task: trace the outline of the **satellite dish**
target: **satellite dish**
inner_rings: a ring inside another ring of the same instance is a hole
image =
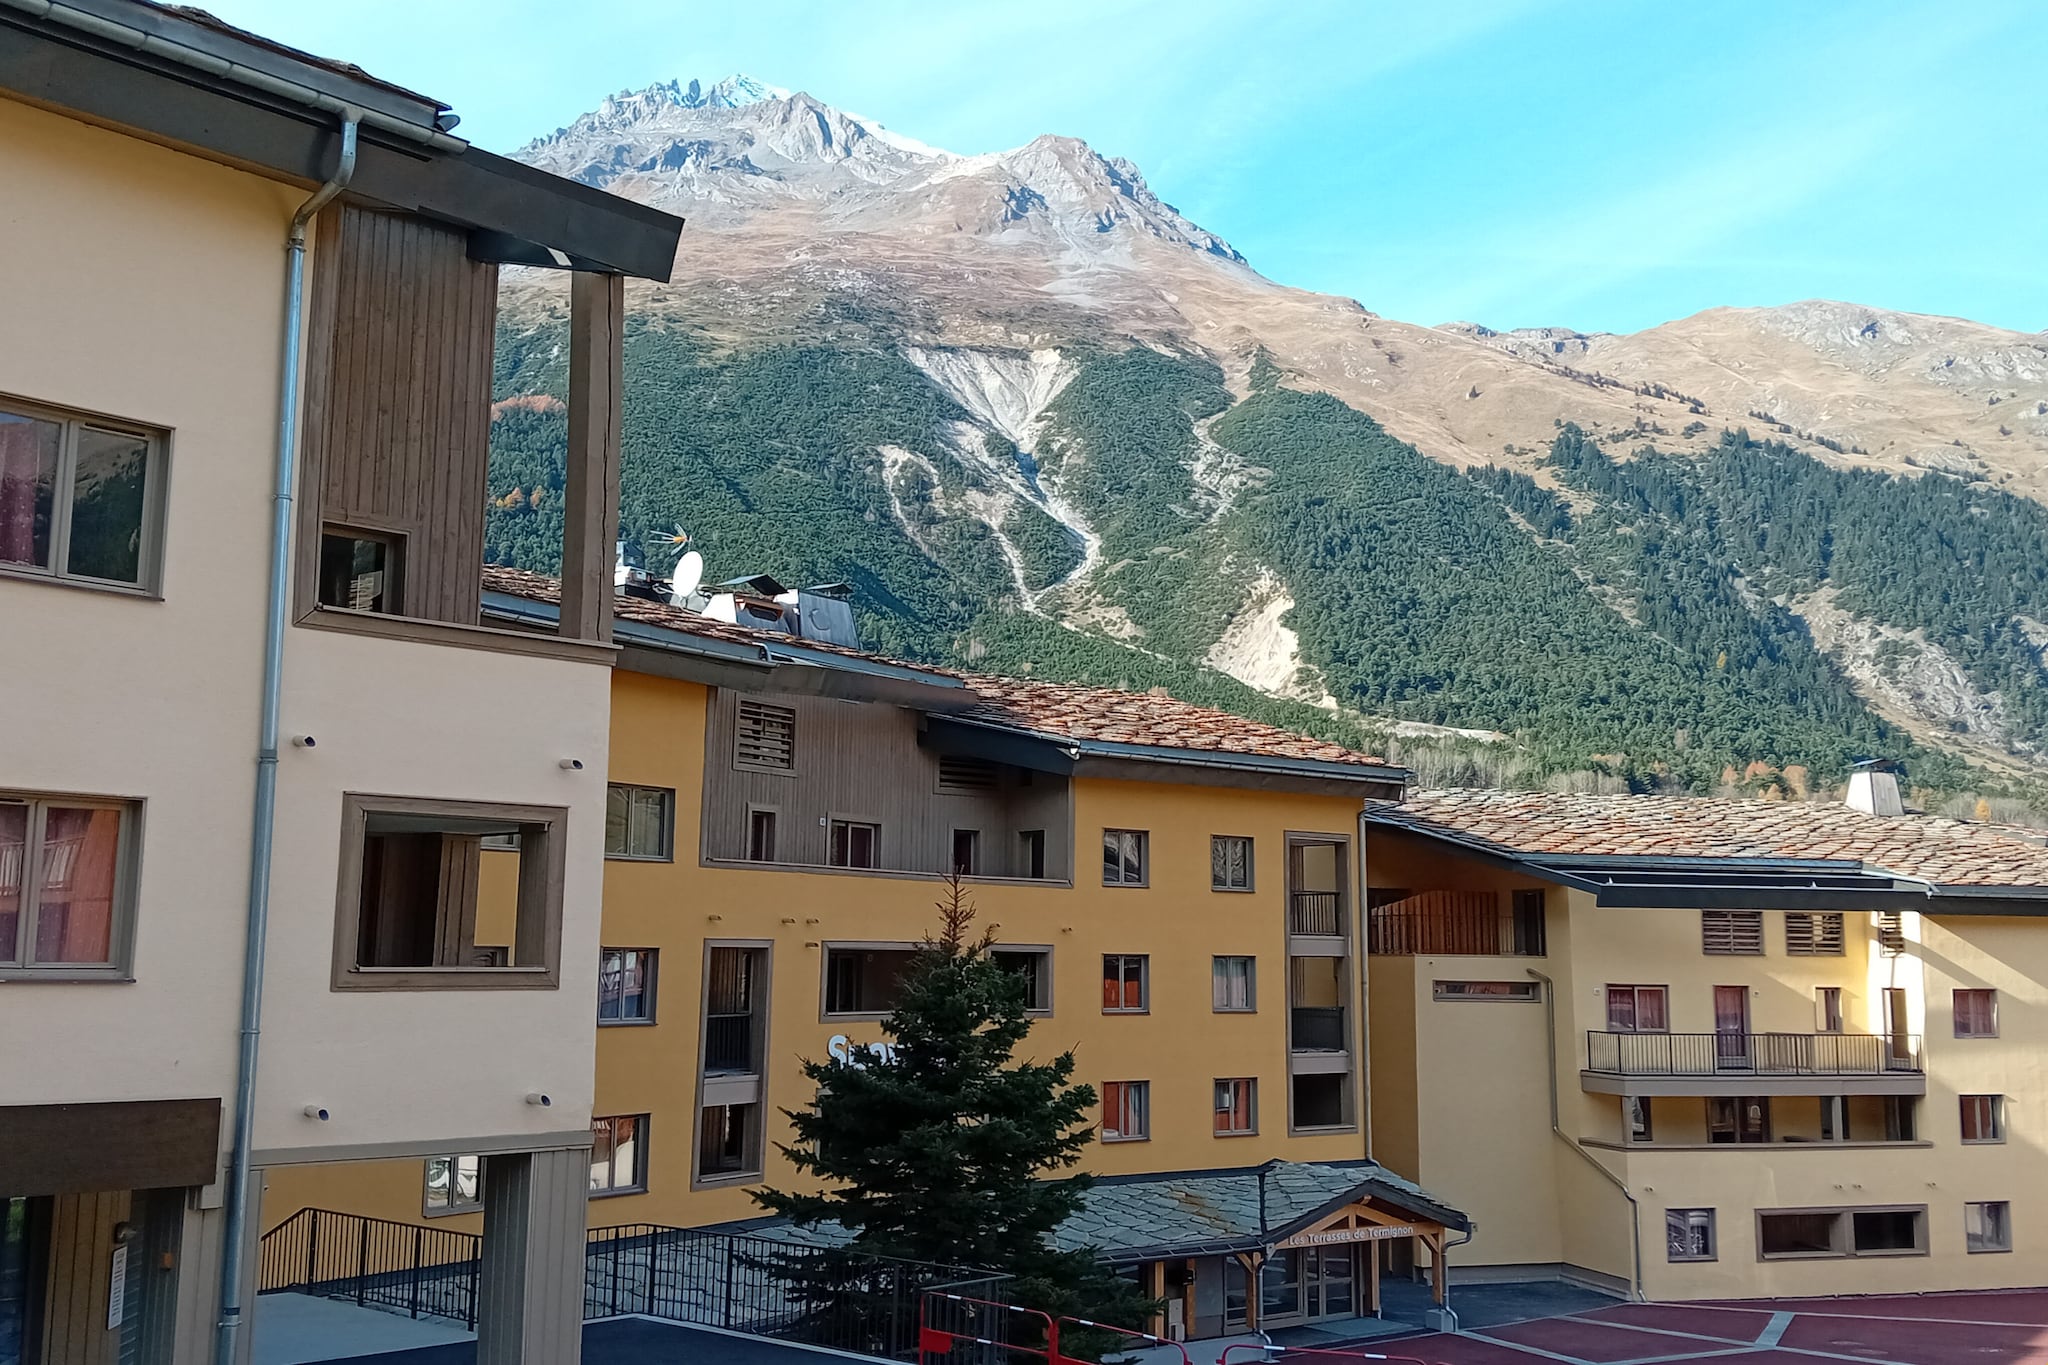
[[[672,575],[672,597],[678,600],[686,598],[695,592],[702,580],[705,566],[703,556],[694,549],[684,553],[678,561]]]

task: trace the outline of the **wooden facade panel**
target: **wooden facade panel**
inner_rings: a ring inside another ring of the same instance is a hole
[[[120,1333],[107,1327],[115,1225],[128,1217],[131,1196],[124,1190],[61,1196],[53,1201],[50,1231],[49,1271],[44,1310],[42,1361],[47,1365],[105,1365],[114,1358]]]
[[[321,215],[314,268],[303,437],[305,509],[301,527],[301,611],[313,606],[320,524],[331,523],[404,536],[403,615],[475,625],[479,609],[497,279],[495,266],[469,261],[465,233],[419,218],[343,204]]]
[[[993,791],[940,792],[938,755],[918,745],[918,714],[905,709],[794,695],[746,694],[720,688],[709,707],[704,794],[706,857],[739,861],[748,855],[749,810],[759,806],[777,811],[777,862],[821,866],[828,863],[830,821],[837,818],[880,825],[879,865],[886,869],[943,873],[951,864],[953,830],[975,829],[980,835],[980,876],[1024,876],[1019,831],[1038,828],[1045,832],[1045,873],[1050,880],[1067,879],[1072,862],[1072,807],[1069,781],[1057,775],[1004,769]],[[786,773],[743,768],[735,763],[738,704],[742,696],[796,712],[794,767]]]
[[[222,1106],[218,1098],[45,1105],[0,1106],[0,1152],[5,1154],[6,1192],[12,1195],[61,1195],[113,1189],[202,1186],[216,1179]]]

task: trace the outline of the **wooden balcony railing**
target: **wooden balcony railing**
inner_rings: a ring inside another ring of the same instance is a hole
[[[1372,954],[1394,956],[1449,955],[1516,956],[1544,956],[1546,951],[1542,907],[1524,908],[1492,891],[1430,890],[1369,909],[1368,951]]]
[[[1920,1039],[1917,1035],[1756,1033],[1674,1033],[1589,1031],[1587,1035],[1587,1071],[1626,1076],[1709,1077],[1739,1075],[1774,1076],[1867,1076],[1921,1072]]]

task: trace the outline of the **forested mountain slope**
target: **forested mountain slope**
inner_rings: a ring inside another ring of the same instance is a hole
[[[632,552],[664,570],[662,539],[684,527],[720,579],[764,570],[790,581],[851,581],[870,645],[896,654],[1172,691],[1393,753],[1440,779],[1804,792],[1834,783],[1857,757],[1902,757],[1925,795],[2026,790],[2048,752],[2046,511],[2030,500],[2048,430],[2020,411],[2048,352],[2010,334],[1982,338],[1934,383],[1942,403],[1913,400],[1935,320],[1854,338],[1883,363],[1824,357],[1791,376],[1816,393],[1815,364],[1855,374],[1856,424],[1796,412],[1768,375],[1703,396],[1652,377],[1658,346],[1618,339],[1415,328],[1264,281],[1233,250],[1153,196],[1135,169],[1063,138],[988,157],[952,157],[810,100],[742,82],[625,96],[527,150],[550,167],[693,214],[675,284],[631,292],[622,526]],[[546,570],[559,554],[564,303],[557,279],[514,272],[501,311],[488,552],[498,561]],[[2000,384],[2003,437],[1955,414]],[[1578,366],[1605,352],[1637,368],[1625,382]],[[1772,420],[1723,410],[1768,389]]]

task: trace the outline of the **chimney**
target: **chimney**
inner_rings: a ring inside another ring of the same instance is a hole
[[[1850,808],[1878,816],[1901,816],[1905,814],[1894,764],[1887,760],[1870,760],[1855,764],[1850,778],[1845,801]]]

